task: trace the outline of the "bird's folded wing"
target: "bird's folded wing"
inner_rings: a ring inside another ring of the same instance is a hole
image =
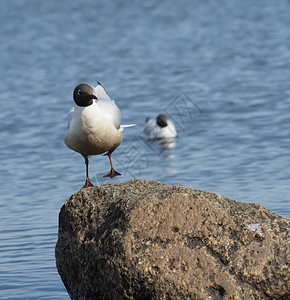
[[[121,113],[117,105],[116,105],[114,100],[97,100],[97,103],[99,107],[100,107],[104,114],[109,115],[116,129],[119,129],[121,124]]]
[[[97,98],[96,102],[103,111],[105,114],[109,115],[116,129],[119,129],[121,124],[121,113],[118,107],[115,103],[115,101],[110,98],[105,90],[102,85],[98,82],[97,86],[93,88],[94,92],[94,94]]]
[[[68,115],[68,129],[70,126],[70,124],[74,114],[74,107],[73,107],[69,110]]]
[[[101,84],[100,83],[95,87],[93,88],[94,94],[98,99],[99,100],[111,100],[111,98],[110,98],[105,90]]]

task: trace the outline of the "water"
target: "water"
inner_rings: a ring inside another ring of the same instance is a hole
[[[81,187],[84,181],[85,168],[82,156],[66,148],[62,140],[67,128],[66,114],[72,104],[72,90],[80,82],[95,84],[98,79],[121,107],[123,124],[137,123],[137,127],[125,129],[123,143],[113,154],[114,167],[124,175],[111,180],[101,177],[110,170],[107,157],[98,156],[90,159],[90,175],[94,184],[115,183],[129,180],[134,177],[154,179],[170,184],[182,184],[214,192],[245,202],[257,202],[283,216],[290,217],[289,194],[290,164],[290,119],[290,1],[220,1],[218,7],[215,1],[168,1],[157,4],[154,0],[138,4],[132,1],[112,3],[98,1],[30,1],[10,0],[2,3],[0,14],[1,41],[0,48],[1,125],[0,206],[1,210],[0,233],[0,299],[68,299],[67,294],[55,267],[54,248],[57,239],[58,213],[64,201]],[[145,142],[140,138],[146,116],[153,117],[164,110],[175,120],[179,136],[174,147],[167,149]]]

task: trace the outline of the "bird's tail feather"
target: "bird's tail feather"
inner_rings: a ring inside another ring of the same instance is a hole
[[[122,132],[124,129],[124,128],[136,126],[136,124],[130,124],[126,125],[121,125],[119,130]]]

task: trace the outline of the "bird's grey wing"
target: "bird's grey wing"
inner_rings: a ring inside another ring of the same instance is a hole
[[[116,129],[119,129],[121,125],[121,114],[120,110],[117,105],[116,105],[114,100],[102,100],[98,101],[97,99],[97,103],[101,109],[102,109],[105,114],[109,115]]]
[[[73,107],[69,110],[68,114],[67,118],[68,116],[68,130],[70,128],[70,124],[72,119],[74,115],[74,107]]]
[[[93,88],[93,92],[94,94],[98,99],[99,100],[111,100],[107,93],[101,84],[100,85],[99,81],[97,86]]]
[[[97,98],[96,102],[103,111],[105,114],[109,115],[116,129],[119,129],[121,124],[121,113],[118,107],[115,103],[115,101],[110,98],[105,90],[102,85],[98,82],[97,86],[93,88],[94,92],[94,94]]]

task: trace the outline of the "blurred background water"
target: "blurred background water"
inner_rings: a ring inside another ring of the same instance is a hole
[[[0,18],[0,85],[1,89],[0,198],[0,299],[68,299],[67,294],[55,267],[54,249],[57,238],[59,210],[66,199],[83,185],[85,178],[85,165],[82,157],[65,147],[63,140],[67,127],[67,112],[73,104],[72,91],[77,84],[85,82],[94,86],[98,79],[121,109],[123,124],[137,123],[137,127],[125,129],[123,142],[112,156],[115,168],[123,175],[112,180],[101,177],[110,170],[107,157],[97,156],[90,159],[90,176],[94,184],[118,183],[135,178],[148,178],[171,184],[181,184],[218,193],[245,202],[257,202],[283,216],[290,217],[289,194],[290,168],[290,29],[290,2],[285,0],[277,1],[160,1],[137,2],[133,1],[73,1],[10,0],[1,3]],[[174,146],[168,150],[141,138],[145,117],[154,117],[165,111],[175,122],[179,135]]]

